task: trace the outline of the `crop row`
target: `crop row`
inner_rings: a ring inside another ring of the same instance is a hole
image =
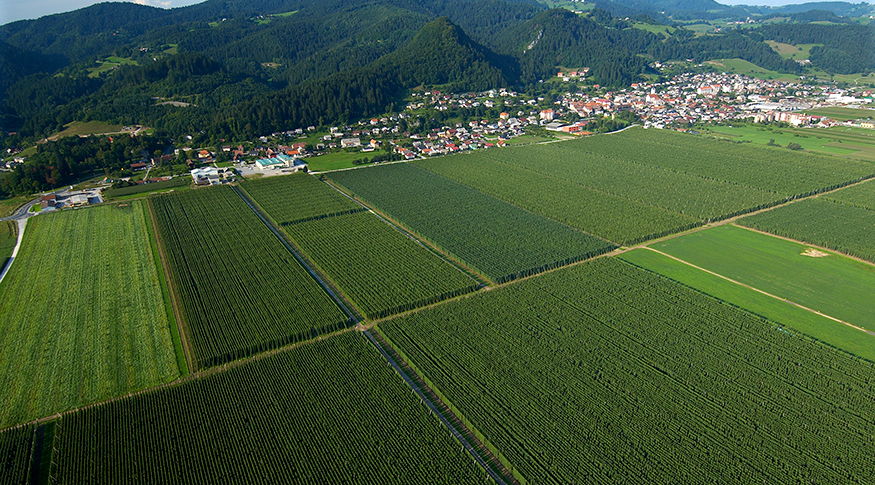
[[[821,197],[840,203],[875,211],[875,181],[868,181],[827,194]]]
[[[197,367],[212,366],[343,327],[347,318],[324,291],[232,188],[223,186],[149,198],[156,217],[157,227],[171,271]]]
[[[738,224],[766,232],[824,247],[866,260],[875,262],[875,238],[872,231],[875,226],[875,211],[821,199],[804,200],[775,209],[738,220]]]
[[[418,166],[538,214],[622,245],[627,245],[681,231],[701,223],[694,218],[670,211],[644,203],[588,188],[565,179],[544,175],[527,168],[509,165],[491,160],[486,152],[480,151],[475,153],[420,162],[415,162]]]
[[[613,245],[603,240],[507,203],[476,190],[409,164],[397,164],[366,169],[331,173],[330,178],[363,200],[401,222],[416,234],[493,281],[501,282],[532,274],[593,256],[611,250]]]
[[[10,429],[0,432],[0,485],[16,485],[28,483],[30,478],[31,454],[36,426],[30,425]]]
[[[875,369],[872,364],[782,330],[775,325],[675,283],[612,259],[601,259],[384,323],[377,328],[490,448],[495,449],[523,483],[786,483],[797,482],[867,483],[875,462],[870,438],[875,430]]]
[[[783,196],[763,190],[682,173],[640,163],[638,159],[618,157],[614,154],[599,154],[583,152],[579,143],[555,143],[505,150],[488,152],[483,155],[497,161],[582,185],[586,187],[704,220],[715,220],[769,205],[785,200]],[[612,140],[620,151],[623,139]]]
[[[448,483],[469,484],[486,482],[486,475],[410,391],[370,344],[357,333],[350,332],[178,385],[67,415],[60,419],[53,445],[57,450],[51,479],[59,483],[292,483],[408,484],[413,483]]]
[[[29,221],[20,252],[0,288],[0,390],[0,427],[40,418],[78,406],[110,398],[172,380],[179,375],[171,335],[145,221],[144,205],[136,202],[42,215]]]
[[[240,186],[269,214],[277,224],[283,226],[295,223],[364,210],[361,206],[309,175],[301,173],[287,176],[271,177],[242,182]]]
[[[837,187],[854,180],[875,174],[872,164],[840,158],[817,156],[780,149],[725,142],[663,130],[631,129],[615,135],[589,138],[567,144],[582,152],[617,158],[708,178],[776,192],[786,197],[811,194],[825,189]]]
[[[411,309],[475,290],[479,285],[475,280],[457,269],[415,241],[404,235],[370,213],[358,213],[289,225],[285,229],[295,243],[314,264],[336,284],[367,317],[376,318]]]

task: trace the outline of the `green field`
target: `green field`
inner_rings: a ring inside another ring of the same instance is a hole
[[[642,202],[595,190],[559,177],[543,175],[522,167],[500,162],[507,159],[525,156],[525,151],[505,149],[499,154],[480,151],[469,154],[444,157],[438,160],[416,161],[415,165],[471,187],[525,209],[605,239],[624,245],[679,231],[700,224],[697,219],[667,210]]]
[[[775,80],[789,82],[799,82],[799,75],[783,73],[762,68],[748,61],[738,58],[732,58],[730,59],[718,59],[705,62],[728,72],[746,75],[752,77],[767,80]]]
[[[823,195],[822,198],[849,205],[875,211],[875,181],[871,180],[862,183]]]
[[[11,429],[0,432],[0,456],[2,460],[0,464],[0,485],[14,485],[31,483],[30,469],[32,458],[32,448],[36,426],[30,425]]]
[[[825,107],[811,110],[807,112],[808,114],[826,116],[841,121],[852,121],[860,119],[870,119],[875,118],[875,110],[869,109],[864,109],[841,107]]]
[[[103,195],[109,200],[122,198],[122,197],[135,195],[140,196],[151,193],[165,192],[171,190],[178,190],[189,186],[192,182],[191,178],[183,176],[160,182],[142,184],[135,186],[104,190]]]
[[[439,301],[478,289],[479,283],[415,241],[395,229],[369,212],[359,212],[339,216],[319,219],[286,226],[284,230],[301,250],[324,274],[328,276],[363,314],[369,318],[378,318]]]
[[[45,445],[56,448],[50,483],[216,483],[252,484],[259,483],[412,484],[416,483],[485,484],[486,475],[361,335],[351,332],[215,374],[60,418],[54,441]]]
[[[875,270],[875,266],[833,254],[822,257],[803,256],[809,246],[729,225],[725,225],[652,244],[650,247],[723,276],[869,330],[875,331]]]
[[[331,173],[329,178],[373,206],[399,221],[408,229],[492,281],[503,282],[543,271],[609,251],[613,246],[605,241],[543,217],[508,204],[490,196],[410,164],[395,164],[378,167]]]
[[[284,176],[271,177],[241,182],[240,185],[277,224],[282,226],[299,222],[364,210],[361,206],[339,192],[309,175],[301,173]]]
[[[16,221],[0,221],[0,273],[5,266],[7,259],[11,257],[12,253],[17,242],[18,234],[18,227]]]
[[[119,133],[122,129],[122,125],[114,125],[99,121],[95,121],[81,122],[77,121],[64,125],[64,130],[48,138],[51,139],[57,139],[70,136],[87,135],[109,133]]]
[[[343,169],[347,169],[355,167],[354,160],[362,160],[365,158],[372,159],[375,155],[385,153],[381,151],[367,152],[349,152],[341,151],[318,156],[312,157],[306,159],[308,170],[312,172],[320,172]]]
[[[719,138],[727,139],[732,141],[749,142],[756,145],[767,145],[771,142],[786,149],[787,145],[791,143],[799,144],[803,150],[817,154],[840,155],[852,158],[867,160],[870,153],[875,153],[875,146],[866,148],[858,146],[844,146],[838,142],[838,138],[831,138],[827,131],[822,129],[808,129],[804,131],[781,129],[751,125],[735,125],[733,126],[715,126],[704,129],[706,133]],[[854,156],[859,154],[863,157]]]
[[[170,275],[180,306],[195,369],[213,366],[315,336],[320,333],[344,328],[347,318],[326,293],[230,186],[220,186],[150,197],[149,201],[155,214],[158,231],[170,270]]]
[[[18,256],[0,287],[0,384],[4,391],[0,397],[0,427],[44,417],[62,411],[170,381],[179,376],[171,336],[145,222],[143,206],[135,202],[121,206],[111,205],[39,216],[29,221]]]
[[[20,196],[18,197],[12,197],[4,199],[0,199],[0,218],[6,217],[10,215],[17,209],[33,198],[25,196]]]
[[[777,209],[739,220],[737,224],[747,226],[762,231],[824,247],[875,263],[875,241],[872,230],[875,225],[875,211],[846,204],[837,203],[823,198],[803,200]]]
[[[875,362],[875,336],[868,334],[821,316],[710,274],[647,249],[636,249],[618,257],[623,260],[681,283],[713,297],[783,325],[789,329],[801,332],[820,341],[858,356]]]
[[[872,364],[816,342],[678,284],[611,258],[602,258],[379,324],[379,329],[486,445],[498,450],[507,467],[528,483],[868,483],[875,458],[870,452],[875,408],[875,369]]]
[[[793,45],[767,40],[766,42],[773,50],[784,58],[796,60],[802,60],[809,59],[811,49],[816,46],[822,46],[822,44],[803,44]]]

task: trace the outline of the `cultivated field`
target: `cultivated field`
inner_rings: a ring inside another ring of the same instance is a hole
[[[272,177],[242,182],[240,185],[277,224],[283,226],[299,222],[365,210],[342,194],[307,174],[300,173],[286,176]]]
[[[190,346],[195,368],[208,367],[309,338],[323,332],[343,328],[347,318],[317,283],[231,187],[223,186],[156,196],[149,199],[156,218],[158,230]]]
[[[272,483],[308,484],[317,483],[406,484],[421,483],[482,484],[487,476],[468,455],[361,335],[347,333],[223,372],[61,418],[54,442],[55,454],[50,483],[212,483],[218,481],[231,484]]]
[[[329,277],[360,311],[369,318],[379,318],[475,290],[480,285],[477,281],[369,212],[359,212],[291,225],[284,228],[294,242],[303,252],[325,275]]]
[[[493,281],[503,282],[590,257],[610,250],[613,246],[606,241],[506,203],[483,193],[409,164],[396,164],[360,170],[331,173],[330,179],[349,190],[353,194],[399,221],[416,234]]]
[[[612,258],[592,261],[383,323],[377,326],[476,432],[501,454],[508,466],[529,483],[788,483],[792,482],[863,483],[869,481],[875,460],[869,438],[875,430],[875,370],[870,363],[783,330],[775,325],[675,283]]]
[[[17,258],[0,287],[0,390],[0,427],[44,417],[58,412],[170,381],[179,376],[171,336],[152,253],[142,205],[135,202],[38,216],[30,220]]]
[[[777,209],[739,220],[738,224],[753,228],[758,230],[828,248],[875,263],[875,240],[872,229],[875,225],[875,211],[834,202],[819,198],[800,201]]]
[[[875,167],[870,163],[819,157],[773,148],[747,146],[659,130],[630,129],[623,132],[562,143],[484,151],[433,160],[414,162],[420,167],[523,208],[619,244],[628,245],[679,231],[712,220],[717,220],[780,203],[790,198],[823,191],[875,175]]]
[[[145,195],[154,192],[166,191],[170,189],[179,190],[187,187],[192,184],[192,178],[187,177],[177,177],[170,180],[114,189],[108,189],[102,193],[107,199],[111,199],[134,195]]]
[[[875,184],[872,180],[859,184],[826,194],[822,198],[844,204],[875,211]]]
[[[875,331],[875,308],[871,305],[875,298],[875,266],[830,253],[820,254],[805,245],[729,225],[725,225],[652,244],[650,247],[705,269],[871,331]]]
[[[739,284],[732,282],[647,249],[636,249],[618,256],[620,259],[678,282],[708,295],[784,326],[785,330],[792,333],[800,332],[830,345],[871,361],[875,362],[875,336],[806,310],[782,300],[771,297]]]

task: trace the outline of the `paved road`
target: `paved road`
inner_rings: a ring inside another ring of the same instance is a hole
[[[33,214],[29,212],[32,206],[39,203],[40,199],[38,198],[27,203],[18,209],[11,215],[0,219],[0,221],[15,220],[28,217]]]

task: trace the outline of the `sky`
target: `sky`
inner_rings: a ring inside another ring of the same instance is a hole
[[[0,0],[0,25],[23,19],[34,19],[48,15],[76,10],[100,2],[93,0]],[[166,8],[180,7],[200,3],[205,0],[131,0],[131,2],[150,6]]]

